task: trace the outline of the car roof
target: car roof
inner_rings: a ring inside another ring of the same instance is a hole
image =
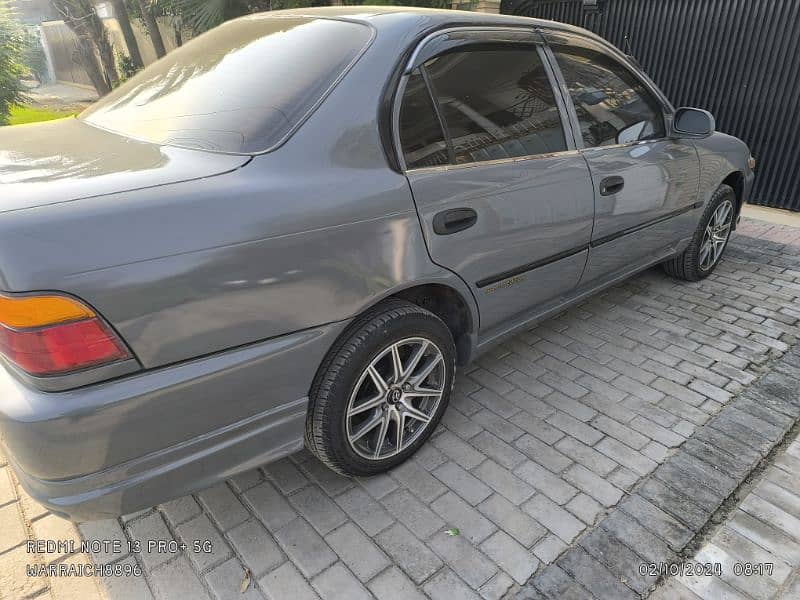
[[[380,32],[382,28],[390,27],[395,28],[399,24],[406,23],[409,29],[414,29],[420,32],[449,25],[470,25],[519,26],[538,27],[582,34],[606,42],[590,31],[567,24],[548,20],[528,17],[446,9],[432,9],[415,7],[358,5],[360,6],[335,6],[300,8],[259,13],[245,18],[277,16],[303,16],[323,18],[337,18],[368,23]]]

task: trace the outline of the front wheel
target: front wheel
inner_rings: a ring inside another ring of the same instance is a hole
[[[323,462],[335,471],[348,475],[362,476],[380,473],[406,460],[427,440],[439,422],[448,403],[455,370],[455,346],[449,329],[436,315],[407,301],[391,301],[362,316],[333,348],[323,363],[312,387],[306,427],[306,445]]]
[[[664,270],[671,276],[688,281],[697,281],[706,277],[711,274],[718,264],[727,245],[731,232],[735,214],[736,198],[734,190],[728,185],[723,184],[717,189],[707,205],[692,239],[689,245],[684,252],[663,263]]]

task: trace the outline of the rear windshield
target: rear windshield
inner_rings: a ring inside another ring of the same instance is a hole
[[[80,115],[88,123],[145,141],[229,153],[252,153],[266,151],[278,144],[299,124],[354,61],[371,38],[371,31],[366,25],[350,22],[302,17],[279,17],[258,15],[225,23],[170,53],[126,82]]]

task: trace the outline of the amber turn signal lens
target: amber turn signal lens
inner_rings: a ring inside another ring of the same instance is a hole
[[[15,329],[41,327],[65,322],[92,318],[96,316],[92,310],[80,302],[64,296],[47,295],[37,296],[24,296],[12,297],[0,295],[0,324]]]

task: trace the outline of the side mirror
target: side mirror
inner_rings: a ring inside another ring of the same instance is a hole
[[[701,139],[709,136],[715,131],[715,120],[712,114],[705,110],[688,107],[683,107],[676,110],[673,120],[672,127],[675,136],[679,137]]]

